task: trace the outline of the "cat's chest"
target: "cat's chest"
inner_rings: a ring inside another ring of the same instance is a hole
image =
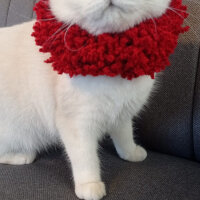
[[[139,111],[141,107],[146,101],[153,86],[154,80],[147,76],[140,77],[134,80],[130,81],[117,77],[114,78],[102,76],[103,77],[83,77],[79,77],[71,78],[62,77],[59,86],[59,100],[58,104],[60,105],[62,110],[66,112],[67,114],[80,116],[84,118],[93,119],[99,121],[110,122],[114,122],[120,117],[134,115]]]
[[[120,87],[120,88],[113,90],[108,91],[110,92],[103,93],[96,98],[97,102],[95,106],[100,108],[101,112],[104,114],[105,118],[109,122],[113,123],[118,119],[126,117],[130,117],[137,113],[139,109],[144,103],[144,98],[138,96],[137,92],[134,88]]]

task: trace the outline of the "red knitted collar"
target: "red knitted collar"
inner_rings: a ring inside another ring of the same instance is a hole
[[[49,8],[48,0],[42,0],[38,3],[37,3],[34,9],[37,15],[37,20],[33,28],[34,30],[32,36],[34,36],[38,46],[41,46],[40,51],[44,53],[49,52],[51,55],[49,59],[44,62],[51,63],[53,67],[59,74],[66,73],[71,77],[78,75],[90,75],[94,76],[105,75],[112,77],[120,75],[122,77],[130,80],[142,75],[149,75],[154,78],[154,72],[159,72],[165,69],[165,67],[170,65],[169,58],[170,54],[172,54],[177,44],[179,34],[188,30],[188,27],[182,27],[183,21],[189,15],[185,12],[187,7],[182,5],[182,0],[173,0],[170,6],[176,9],[176,13],[169,9],[163,16],[154,20],[158,27],[156,32],[153,20],[148,20],[122,33],[110,34],[102,34],[98,36],[94,36],[82,29],[76,24],[69,28],[66,38],[65,37],[65,31],[61,31],[60,29],[64,23],[54,20],[46,20],[54,18]],[[65,38],[67,42],[67,47],[65,44]]]

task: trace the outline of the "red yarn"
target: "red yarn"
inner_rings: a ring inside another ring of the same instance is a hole
[[[189,15],[185,12],[187,7],[182,5],[182,0],[172,0],[170,7],[175,8],[175,12],[169,9],[167,11],[161,18],[154,19],[157,26],[157,28],[152,20],[148,20],[122,33],[111,34],[107,33],[96,36],[91,35],[87,31],[82,29],[77,24],[70,27],[66,36],[64,30],[62,30],[63,23],[55,20],[52,20],[54,17],[49,8],[48,0],[42,0],[38,3],[37,3],[34,9],[37,15],[37,20],[33,28],[34,30],[32,36],[34,36],[37,45],[41,46],[40,52],[49,52],[52,56],[44,62],[48,63],[52,63],[54,70],[58,71],[59,74],[66,73],[71,77],[78,75],[90,75],[94,76],[105,75],[113,77],[120,75],[122,77],[130,80],[142,75],[149,75],[154,78],[154,72],[159,72],[165,69],[165,67],[170,65],[169,58],[170,54],[172,54],[177,44],[179,34],[187,31],[190,27],[182,27],[183,21]],[[67,46],[66,47],[65,38],[67,42]]]

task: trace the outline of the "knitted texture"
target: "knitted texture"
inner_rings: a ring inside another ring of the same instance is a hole
[[[56,20],[49,8],[49,4],[48,0],[42,0],[35,5],[34,9],[37,15],[37,20],[33,28],[35,30],[32,34],[35,38],[36,44],[41,47],[39,52],[50,53],[50,58],[44,62],[51,63],[54,70],[56,70],[59,74],[66,73],[71,77],[78,75],[90,75],[95,76],[104,75],[112,77],[121,75],[120,76],[129,80],[144,75],[149,75],[154,79],[154,73],[159,72],[165,69],[165,67],[170,65],[169,58],[170,54],[172,54],[177,44],[179,34],[187,31],[190,27],[182,27],[184,20],[188,15],[185,11],[188,9],[182,5],[182,0],[172,0],[170,7],[175,8],[175,12],[170,9],[168,9],[164,15],[153,20],[147,20],[132,28],[124,32],[111,34],[110,33],[106,33],[95,36],[82,29],[77,25],[69,26],[66,34],[66,27],[64,23]]]

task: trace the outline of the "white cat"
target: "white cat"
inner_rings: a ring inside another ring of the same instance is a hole
[[[106,193],[104,184],[101,180],[99,159],[97,154],[98,142],[105,133],[109,133],[114,142],[117,152],[121,158],[130,161],[141,161],[145,159],[147,155],[146,151],[141,147],[135,144],[133,138],[132,117],[136,115],[147,101],[155,81],[148,76],[142,76],[131,81],[117,77],[113,78],[104,76],[94,77],[89,76],[85,77],[79,76],[70,79],[67,74],[59,75],[53,71],[51,66],[43,61],[50,56],[39,52],[39,47],[35,45],[34,38],[30,36],[32,32],[34,21],[7,28],[0,29],[0,163],[17,165],[26,164],[33,162],[38,152],[52,145],[61,141],[65,148],[71,162],[75,186],[75,191],[77,196],[82,199],[89,200],[100,200]],[[90,32],[94,34],[99,34],[105,32],[119,32],[127,29],[141,22],[146,19],[160,16],[164,13],[169,5],[170,0],[111,0],[77,0],[50,0],[51,8],[57,19],[72,24],[76,23]]]

